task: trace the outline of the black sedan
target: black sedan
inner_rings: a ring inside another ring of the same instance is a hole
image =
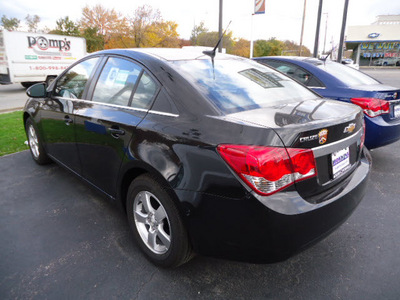
[[[89,55],[66,70],[48,87],[44,84],[33,85],[27,92],[29,98],[24,109],[24,122],[33,159],[40,165],[54,161],[65,167],[118,203],[126,213],[130,226],[139,246],[149,260],[160,266],[173,267],[188,261],[194,253],[252,262],[273,262],[285,259],[321,239],[345,221],[363,197],[370,168],[369,154],[364,146],[364,124],[362,110],[357,106],[324,99],[286,76],[251,60],[222,54],[203,53],[196,50],[168,49],[129,49],[102,51]]]

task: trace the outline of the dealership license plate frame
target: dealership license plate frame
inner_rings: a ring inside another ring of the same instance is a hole
[[[349,147],[345,147],[347,148],[342,149],[331,154],[332,169],[332,173],[333,179],[335,179],[339,177],[347,171],[351,167],[350,160],[350,151]]]

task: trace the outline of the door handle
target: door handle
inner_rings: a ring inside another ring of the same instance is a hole
[[[64,121],[67,126],[68,126],[73,123],[73,120],[69,117],[71,116],[67,115],[64,117]]]
[[[121,129],[117,126],[113,126],[109,128],[108,129],[109,133],[115,138],[120,138],[118,137],[125,134],[125,131]]]

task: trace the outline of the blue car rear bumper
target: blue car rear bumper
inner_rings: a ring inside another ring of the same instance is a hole
[[[365,116],[366,130],[366,137],[365,144],[368,149],[372,149],[387,145],[400,140],[400,119],[396,121],[387,122],[381,116],[372,118]]]

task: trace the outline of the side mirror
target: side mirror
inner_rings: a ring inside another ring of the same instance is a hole
[[[38,83],[34,85],[33,85],[27,89],[26,94],[29,96],[27,97],[36,98],[44,98],[47,96],[46,87],[47,87],[46,83]]]

